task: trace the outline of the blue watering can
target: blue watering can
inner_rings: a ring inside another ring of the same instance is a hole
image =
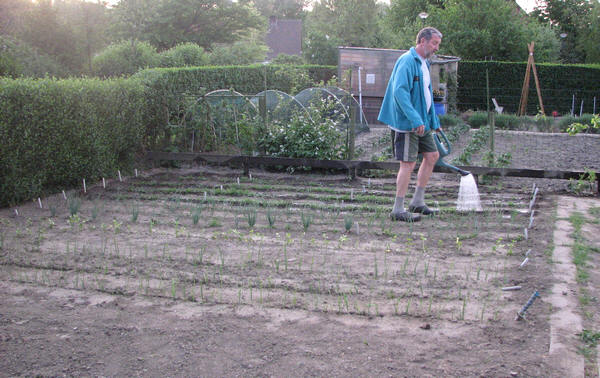
[[[459,173],[463,176],[469,175],[470,172],[461,169],[445,162],[443,159],[446,156],[451,152],[451,145],[447,137],[443,131],[439,130],[437,133],[433,133],[433,137],[437,147],[439,153],[439,157],[435,165],[441,167],[445,167],[451,170],[453,170]],[[440,140],[440,135],[444,141]],[[445,148],[444,144],[447,146]]]

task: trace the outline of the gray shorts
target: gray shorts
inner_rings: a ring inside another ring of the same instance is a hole
[[[404,133],[396,131],[394,140],[395,154],[395,158],[400,161],[412,162],[416,161],[419,153],[428,152],[437,152],[437,147],[433,138],[433,132],[429,129],[424,135],[420,136],[413,132],[408,132]]]

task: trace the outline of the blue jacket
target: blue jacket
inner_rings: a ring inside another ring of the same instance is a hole
[[[398,131],[410,131],[415,129],[421,125],[425,125],[425,131],[438,129],[440,125],[432,102],[428,113],[422,85],[423,79],[423,73],[421,67],[421,61],[414,47],[412,47],[409,51],[405,53],[397,60],[389,81],[379,114],[378,119],[381,122]],[[430,84],[429,89],[431,95],[432,89]],[[428,68],[431,63],[427,62]]]

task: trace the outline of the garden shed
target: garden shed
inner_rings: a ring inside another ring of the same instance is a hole
[[[350,88],[350,92],[358,99],[369,124],[378,124],[377,118],[389,79],[397,59],[407,50],[355,47],[338,47],[338,74],[343,88]],[[456,76],[458,68],[459,57],[440,55],[436,55],[432,60],[431,70],[432,84],[434,90],[441,91],[444,110],[447,111],[449,99],[456,96],[457,86]]]

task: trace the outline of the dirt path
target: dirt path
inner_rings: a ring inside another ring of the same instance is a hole
[[[600,209],[600,200],[592,198],[581,198],[561,196],[557,200],[557,220],[554,235],[553,271],[554,283],[548,301],[552,305],[553,311],[550,320],[550,343],[549,354],[554,368],[566,376],[572,377],[597,376],[598,372],[598,365],[594,366],[594,357],[585,361],[584,356],[580,351],[582,347],[581,332],[586,328],[596,333],[600,328],[600,320],[593,315],[589,316],[584,325],[585,307],[581,304],[582,292],[596,299],[600,293],[600,281],[595,273],[587,283],[578,279],[578,269],[574,262],[574,229],[571,219],[576,214],[582,214],[590,216],[585,238],[591,238],[591,245],[596,248],[600,247],[597,236],[600,232],[597,214],[595,216],[592,209]],[[599,259],[592,256],[591,266],[597,268]],[[596,350],[595,362],[598,362],[598,354]],[[597,299],[594,307],[597,311]]]

